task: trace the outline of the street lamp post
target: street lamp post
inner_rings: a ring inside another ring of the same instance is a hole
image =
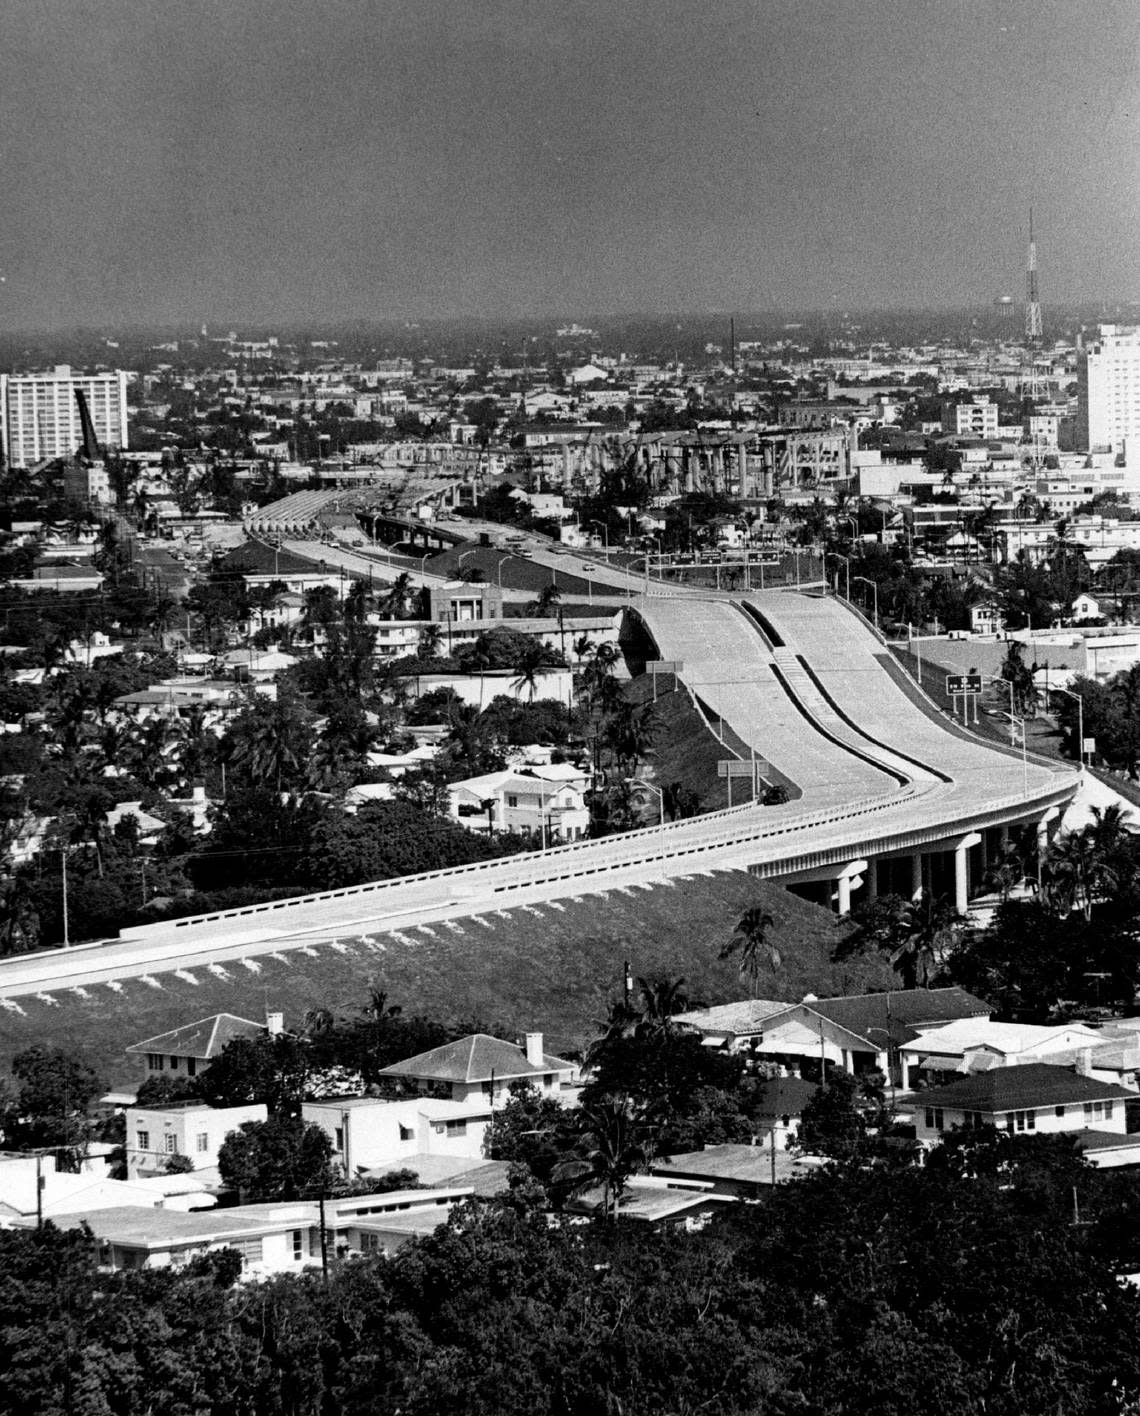
[[[831,558],[843,561],[845,564],[845,598],[850,602],[850,557],[836,552],[824,552],[824,559],[830,556]],[[838,595],[838,579],[837,577],[836,592]]]
[[[1084,752],[1083,703],[1083,697],[1074,691],[1063,687],[1052,687],[1048,692],[1065,694],[1076,699],[1078,710],[1078,719],[1077,742],[1080,765],[1083,771],[1085,764]]]
[[[865,576],[854,576],[855,581],[860,581],[870,586],[873,593],[874,601],[874,607],[873,615],[876,631],[879,627],[878,602],[878,588],[876,582]]]

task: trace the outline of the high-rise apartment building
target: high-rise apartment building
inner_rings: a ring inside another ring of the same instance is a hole
[[[1098,338],[1086,346],[1079,359],[1078,377],[1077,445],[1080,450],[1123,452],[1127,443],[1140,447],[1140,327],[1107,324],[1100,326]]]
[[[93,374],[74,372],[69,365],[58,365],[52,372],[0,375],[0,438],[8,464],[17,467],[31,466],[45,459],[72,456],[82,444],[82,430],[75,393],[77,389],[85,393],[100,448],[126,449],[128,442],[126,386],[129,375],[123,370]]]

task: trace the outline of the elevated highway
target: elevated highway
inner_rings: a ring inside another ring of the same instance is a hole
[[[354,932],[366,935],[719,869],[745,867],[761,877],[820,883],[843,914],[859,890],[947,888],[964,910],[972,883],[1010,829],[1029,827],[1040,846],[1078,786],[1075,770],[980,742],[952,725],[900,678],[881,641],[855,613],[833,600],[782,592],[737,597],[643,597],[635,610],[662,658],[684,661],[683,677],[700,708],[717,717],[800,788],[802,796],[783,807],[742,806],[616,836],[462,867],[199,916],[125,931],[114,941],[0,963],[0,999],[314,945]]]

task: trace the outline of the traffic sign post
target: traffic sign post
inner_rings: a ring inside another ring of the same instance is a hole
[[[728,806],[732,807],[732,779],[737,778],[751,779],[753,799],[759,797],[759,782],[769,785],[763,773],[771,766],[766,760],[759,756],[748,759],[722,759],[718,761],[717,768],[718,776],[726,780]]]
[[[951,697],[955,712],[965,723],[969,722],[971,701],[973,705],[973,722],[977,725],[978,717],[977,701],[983,690],[983,676],[979,673],[972,671],[965,674],[947,674],[945,682],[947,695]]]
[[[656,678],[658,673],[665,673],[677,676],[684,670],[684,662],[679,660],[651,660],[646,662],[645,668],[651,675],[653,686],[653,701],[656,702],[657,695]]]

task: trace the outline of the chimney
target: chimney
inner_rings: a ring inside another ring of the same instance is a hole
[[[539,1068],[544,1067],[543,1036],[542,1032],[528,1032],[525,1036],[525,1054],[527,1062],[532,1066]]]
[[[1091,1047],[1084,1047],[1077,1050],[1077,1058],[1075,1070],[1077,1074],[1086,1077],[1091,1076],[1092,1068],[1092,1051]]]
[[[269,1036],[274,1037],[280,1035],[284,1030],[284,1017],[282,1012],[278,1011],[266,1011],[266,1029]]]

